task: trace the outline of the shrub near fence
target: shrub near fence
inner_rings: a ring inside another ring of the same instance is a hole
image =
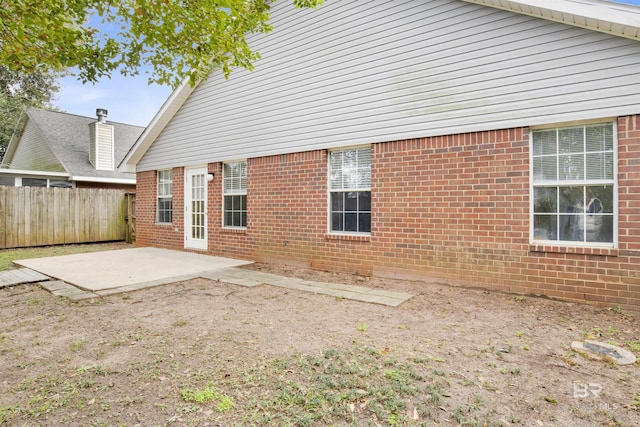
[[[125,210],[125,192],[121,190],[103,189],[79,189],[0,186],[0,248],[10,248],[91,242],[125,240],[126,233]]]

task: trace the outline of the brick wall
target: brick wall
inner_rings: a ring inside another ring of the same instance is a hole
[[[207,169],[216,176],[209,184],[209,254],[369,275],[429,280],[435,278],[509,292],[543,294],[551,297],[638,308],[640,303],[640,116],[619,118],[619,244],[617,249],[596,249],[533,245],[529,244],[529,137],[527,128],[512,129],[372,144],[372,236],[336,236],[327,233],[327,154],[324,150],[248,159],[248,223],[245,231],[222,229],[221,163],[210,163]],[[138,244],[182,249],[183,245],[183,168],[174,168],[174,222],[171,226],[155,224],[155,172],[138,173]]]

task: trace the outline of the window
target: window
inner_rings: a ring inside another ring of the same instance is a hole
[[[247,223],[247,164],[245,160],[237,162],[225,163],[223,166],[223,195],[224,199],[223,208],[223,227],[246,227]]]
[[[157,223],[172,223],[172,170],[163,170],[157,172]]]
[[[73,184],[72,183],[68,181],[58,180],[49,180],[49,187],[54,188],[73,188]]]
[[[47,179],[35,178],[24,178],[23,176],[22,181],[22,186],[25,187],[47,187]]]
[[[329,152],[330,200],[330,231],[335,232],[345,232],[370,233],[371,226],[371,152],[369,147],[364,147],[337,151]]]
[[[592,243],[606,243],[613,244],[615,218],[617,213],[614,151],[615,147],[614,123],[600,123],[551,129],[532,130],[532,205],[532,224],[533,240]]]
[[[15,177],[9,176],[1,176],[0,174],[0,185],[7,186],[15,186]]]

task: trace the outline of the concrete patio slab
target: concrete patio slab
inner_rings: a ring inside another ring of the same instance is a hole
[[[89,291],[102,291],[115,288],[132,287],[141,284],[145,287],[169,283],[199,277],[202,273],[219,269],[244,265],[252,262],[157,248],[144,247],[138,248],[49,257],[14,261],[14,263],[32,269],[45,275],[65,282]]]
[[[146,247],[140,248],[88,253],[14,261],[14,263],[27,267],[17,283],[26,283],[40,281],[41,286],[56,295],[78,301],[85,299],[95,298],[193,279],[200,277],[247,287],[262,285],[269,285],[283,288],[396,307],[413,296],[405,293],[337,283],[319,282],[292,277],[288,277],[236,267],[252,263],[252,262],[186,252]],[[17,273],[9,272],[0,272],[0,284],[6,274],[6,281],[14,277]]]

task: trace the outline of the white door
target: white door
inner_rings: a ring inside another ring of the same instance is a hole
[[[207,250],[207,172],[206,168],[186,168],[185,175],[185,248]]]

